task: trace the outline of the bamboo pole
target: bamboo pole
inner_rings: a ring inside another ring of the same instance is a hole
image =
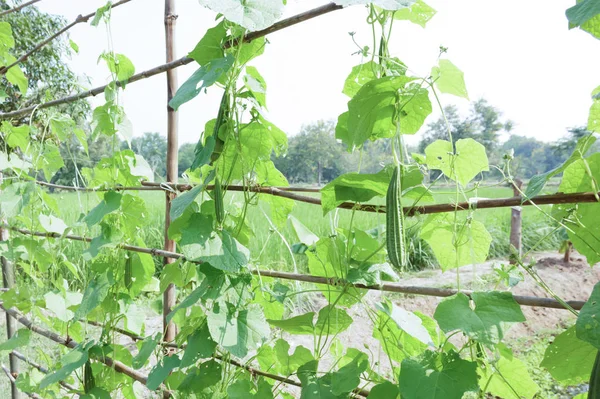
[[[14,7],[4,11],[0,12],[0,17],[19,11],[24,8],[28,6],[32,5],[42,0],[32,0],[15,7]]]
[[[167,181],[176,184],[178,177],[178,115],[177,111],[169,106],[169,103],[175,94],[178,86],[176,70],[172,69],[167,72],[167,121],[168,125],[167,136],[167,158],[166,162],[167,176]],[[166,59],[167,63],[172,62],[175,58],[176,51],[175,46],[175,27],[177,18],[174,0],[165,0],[164,22],[165,26],[166,48]],[[169,342],[173,341],[177,333],[175,323],[167,321],[167,317],[176,303],[176,291],[174,283],[170,283],[167,287],[163,295],[163,323],[164,341]],[[167,251],[174,252],[176,246],[174,240],[169,239],[168,230],[171,222],[170,217],[171,205],[172,201],[175,197],[175,193],[171,191],[165,191],[165,204],[164,249]],[[174,263],[174,259],[165,257],[164,262],[165,266],[170,263]]]
[[[6,74],[9,69],[18,64],[27,60],[30,56],[67,31],[77,24],[87,22],[90,18],[95,17],[96,11],[85,15],[79,15],[75,20],[47,38],[43,40],[27,52],[21,55],[17,60],[10,64],[1,68],[0,69],[0,75]],[[130,2],[132,0],[122,0],[118,2],[111,5],[111,8],[114,8],[126,3]]]
[[[57,343],[72,349],[76,348],[80,344],[68,337],[66,338],[62,337],[54,332],[43,328],[36,325],[30,320],[25,317],[19,312],[13,309],[9,309],[0,303],[0,309],[2,310],[15,319],[24,326],[36,334],[43,336]],[[146,386],[147,376],[127,366],[121,362],[108,357],[95,357],[94,359],[99,361],[118,372],[128,376]],[[166,390],[165,386],[161,384],[161,389]]]
[[[17,351],[13,350],[11,354],[33,367],[39,371],[44,374],[48,374],[49,370],[41,365],[28,358],[23,354]],[[63,381],[59,381],[59,384],[64,388],[80,396],[83,394],[75,387]]]
[[[333,3],[328,4],[291,17],[278,22],[263,30],[250,33],[243,38],[244,42],[249,42],[265,35],[281,30],[299,23],[342,8],[342,7]],[[4,120],[21,117],[29,114],[38,109],[42,109],[76,101],[85,98],[103,93],[107,85],[103,85],[89,90],[44,103],[37,104],[18,110],[4,113],[0,113],[0,120]],[[124,84],[130,84],[190,63],[195,60],[185,57],[178,59],[142,72],[134,75],[125,82],[115,82],[120,87]],[[236,44],[236,42],[229,42],[224,45],[224,48],[228,48]]]
[[[444,297],[451,296],[459,292],[457,290],[436,288],[432,287],[410,286],[406,286],[394,283],[385,283],[378,285],[351,284],[339,279],[308,275],[266,270],[250,270],[251,274],[276,278],[337,286],[345,284],[358,288],[372,290],[427,296]],[[155,256],[167,257],[175,259],[180,259],[192,263],[201,264],[204,262],[198,261],[193,261],[186,259],[184,255],[179,253],[152,248],[145,248],[133,246],[125,244],[120,244],[116,247],[133,252],[137,252],[149,254]],[[526,306],[540,307],[556,309],[565,309],[563,305],[553,298],[549,298],[522,296],[514,296],[515,301],[520,304]],[[32,236],[68,239],[78,241],[91,242],[91,238],[69,235],[62,235],[55,233],[34,232],[26,229],[12,227],[8,227],[13,231]],[[585,303],[584,301],[569,300],[565,302],[576,310],[580,310]],[[469,291],[460,290],[460,292],[470,295]]]
[[[15,281],[14,266],[9,260],[2,256],[0,260],[2,272],[3,288],[6,290],[12,289],[15,285]],[[7,222],[2,216],[2,207],[0,202],[0,242],[9,242],[9,230],[2,226]],[[10,339],[16,332],[16,322],[6,314],[6,327],[7,339]],[[19,366],[17,358],[9,353],[9,364],[11,373],[16,376],[19,372]],[[11,380],[11,399],[18,399],[20,395],[15,383]],[[0,184],[2,183],[3,175],[0,171]]]

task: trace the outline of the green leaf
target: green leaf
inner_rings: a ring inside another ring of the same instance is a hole
[[[192,202],[194,202],[196,198],[203,190],[206,186],[214,177],[214,173],[210,173],[203,183],[198,185],[192,189],[178,196],[173,200],[171,204],[170,217],[171,221],[173,221],[180,217]]]
[[[589,134],[579,139],[573,152],[569,158],[564,163],[558,167],[545,173],[531,177],[526,189],[525,194],[526,198],[532,198],[540,193],[549,179],[554,176],[564,171],[569,165],[578,160],[582,159],[596,141],[595,135]]]
[[[382,302],[377,304],[376,303],[376,308],[380,311],[388,315],[392,321],[394,321],[400,329],[422,343],[429,346],[435,346],[428,331],[423,325],[423,320],[414,314],[399,307],[390,302]]]
[[[168,322],[175,316],[176,312],[182,309],[186,309],[195,304],[203,297],[206,292],[206,285],[199,285],[183,300],[175,307],[172,310],[167,316],[166,320]]]
[[[542,361],[540,365],[548,370],[554,379],[566,385],[575,385],[587,382],[590,377],[597,351],[597,349],[589,343],[577,338],[576,333],[576,326],[572,326],[554,338],[553,342],[547,347]]]
[[[0,351],[11,351],[18,348],[29,345],[31,334],[31,330],[24,328],[15,332],[11,338],[4,342],[0,343]]]
[[[366,202],[377,196],[385,196],[389,185],[390,177],[385,170],[375,174],[370,174],[348,173],[338,177],[321,189],[321,200],[324,215],[346,201],[361,202]]]
[[[315,312],[309,312],[304,314],[283,320],[274,320],[268,319],[267,321],[270,325],[278,328],[291,334],[298,335],[313,335],[315,331],[314,330],[314,320]]]
[[[234,59],[230,54],[225,57],[213,60],[200,67],[178,90],[169,103],[170,107],[176,110],[183,104],[193,99],[203,90],[211,86],[225,74],[226,74],[233,65]]]
[[[342,92],[351,98],[354,97],[363,85],[372,80],[377,79],[376,71],[378,71],[380,67],[378,64],[373,61],[369,61],[369,62],[355,66],[353,67],[351,72],[347,78],[346,78]]]
[[[150,337],[145,338],[142,342],[141,347],[137,355],[133,358],[132,363],[132,367],[135,369],[139,369],[143,367],[154,351],[156,347],[160,342],[162,338],[160,334],[155,335]]]
[[[293,354],[289,354],[290,345],[282,339],[279,339],[275,344],[274,351],[281,374],[286,375],[291,375],[302,365],[314,360],[312,353],[306,348],[300,345],[295,348]]]
[[[69,45],[73,51],[78,54],[79,52],[79,46],[73,40],[69,39]]]
[[[438,323],[441,330],[447,333],[457,330],[461,331],[469,337],[487,345],[495,345],[501,341],[507,328],[506,323],[522,322],[526,320],[519,306],[510,292],[475,292],[471,295],[476,308],[471,309],[469,297],[460,293],[444,300],[437,306],[434,316]]]
[[[461,399],[466,392],[478,390],[477,367],[477,363],[464,360],[454,351],[440,354],[428,351],[421,362],[409,358],[402,362],[399,382],[402,399]]]
[[[432,112],[432,105],[429,99],[429,92],[427,89],[416,86],[402,93],[398,96],[399,104],[399,111],[400,125],[399,132],[402,134],[414,134],[418,132],[423,125],[426,119]],[[389,134],[383,137],[389,137]]]
[[[68,227],[63,220],[52,215],[48,215],[40,214],[39,217],[39,221],[42,228],[48,232],[56,233],[62,235]]]
[[[161,361],[152,369],[148,375],[146,386],[149,390],[156,390],[163,382],[171,372],[174,369],[179,366],[180,362],[179,357],[173,355],[163,357]]]
[[[223,302],[216,302],[211,311],[207,313],[207,319],[208,325],[212,339],[229,351],[233,355],[243,359],[249,351],[257,349],[263,341],[269,337],[270,331],[269,326],[265,319],[264,315],[258,306],[251,305],[246,309],[237,310],[232,307],[228,306]]]
[[[310,274],[334,279],[343,277],[343,272],[347,269],[346,260],[346,245],[339,236],[335,237],[331,237],[323,238],[316,243],[316,248],[315,252],[306,252]],[[359,301],[365,294],[365,290],[352,287],[325,285],[317,285],[329,303],[335,303],[342,306],[350,306]]]
[[[597,348],[600,348],[600,320],[598,320],[600,311],[600,283],[597,283],[594,287],[592,292],[589,298],[584,305],[579,313],[576,323],[577,338],[590,344]]]
[[[375,385],[371,390],[369,396],[370,399],[396,399],[400,396],[400,391],[398,386],[388,381]]]
[[[509,358],[502,356],[493,366],[488,369],[479,369],[481,376],[480,384],[487,387],[486,391],[497,397],[508,399],[532,399],[540,389],[540,388],[530,376],[528,370],[528,366],[515,357],[511,356]],[[494,370],[494,373],[489,372]]]
[[[583,1],[578,1],[576,5],[566,10],[566,15],[568,20],[570,24],[575,26],[579,26],[583,24],[589,20],[600,14],[600,2],[593,0],[581,0]]]
[[[462,71],[456,67],[453,63],[445,59],[439,59],[439,66],[432,68],[431,76],[436,86],[441,92],[456,95],[454,96],[462,97],[468,100],[469,98],[464,79],[464,75]]]
[[[61,358],[60,364],[63,366],[55,372],[44,377],[39,386],[40,389],[44,389],[53,384],[64,380],[75,370],[83,366],[88,359],[88,352],[83,352],[76,349]]]
[[[110,10],[112,5],[110,1],[108,3],[103,6],[98,8],[91,23],[92,26],[98,26],[99,23],[107,12]]]
[[[437,140],[427,146],[425,150],[427,166],[431,169],[441,170],[445,175],[451,179],[459,182],[464,187],[481,172],[489,170],[488,160],[484,146],[470,138],[458,140],[455,144],[456,148],[456,152],[453,151],[452,145],[449,141],[443,140]]]
[[[15,127],[11,123],[7,121],[3,121],[1,127],[0,131],[4,134],[5,140],[9,147],[14,148],[19,147],[24,153],[27,148],[30,142],[30,130],[28,125],[23,125]]]
[[[93,279],[84,291],[82,300],[73,317],[74,322],[84,318],[104,300],[107,295],[110,288],[111,284],[106,273],[98,275],[94,280]]]
[[[600,133],[600,98],[597,97],[600,92],[600,86],[595,88],[592,94],[592,98],[593,102],[589,112],[587,128],[590,132]]]
[[[248,249],[241,245],[226,229],[215,233],[212,229],[212,217],[198,213],[191,215],[187,226],[181,229],[182,237],[179,243],[186,258],[191,261],[202,261],[210,263],[212,266],[218,269],[231,272],[237,272],[248,263],[249,255]]]
[[[239,25],[251,31],[261,30],[267,28],[279,19],[283,13],[284,3],[280,0],[200,0],[200,4],[216,12],[224,15],[226,19]]]
[[[424,222],[419,236],[426,241],[432,249],[441,268],[444,271],[473,263],[479,263],[484,262],[487,258],[492,238],[482,223],[478,221],[469,219],[463,220],[455,220],[453,214],[439,214],[435,215],[430,215]]]
[[[392,119],[395,113],[395,105],[398,99],[399,90],[415,79],[405,76],[398,76],[394,77],[386,77],[370,81],[363,85],[353,98],[348,103],[348,113],[346,127],[346,133],[339,132],[336,126],[336,137],[342,140],[349,149],[360,147],[369,139],[373,140],[380,137],[392,137],[395,133],[395,127]],[[344,118],[340,117],[337,124],[344,123]]]
[[[425,29],[426,24],[431,20],[436,13],[436,10],[431,7],[421,0],[418,0],[408,8],[404,8],[395,12],[393,15],[394,19],[399,20],[406,20],[419,25]]]
[[[28,90],[28,80],[24,73],[19,65],[15,65],[8,70],[5,75],[8,81],[14,85],[18,87],[22,95],[26,95]]]
[[[265,81],[256,68],[251,66],[246,66],[246,74],[244,77],[244,83],[246,88],[252,93],[254,97],[262,107],[266,108],[266,92],[267,86]]]
[[[122,54],[108,53],[104,53],[101,57],[105,60],[110,71],[115,74],[118,81],[125,81],[135,74],[135,68],[133,64],[129,58]]]
[[[352,324],[353,320],[344,309],[339,308],[329,304],[320,310],[318,316],[315,326],[315,332],[320,335],[336,335],[344,331]]]
[[[367,355],[361,352],[359,352],[352,360],[337,371],[332,373],[331,380],[331,390],[334,395],[339,395],[348,394],[358,387],[361,381],[359,376],[368,369],[369,363],[369,359]]]
[[[414,4],[416,0],[335,0],[334,3],[345,6],[358,5],[372,3],[377,6],[385,10],[399,10],[405,8],[410,7]]]
[[[0,53],[5,52],[14,47],[15,45],[14,37],[13,36],[11,24],[8,22],[0,21],[0,49]]]
[[[290,214],[290,221],[293,228],[301,243],[306,244],[304,245],[310,246],[314,245],[320,238],[311,231],[303,224],[296,218]]]
[[[587,258],[588,264],[593,265],[600,261],[600,218],[599,205],[594,203],[580,203],[573,209],[573,205],[555,205],[553,213],[558,214],[562,217],[574,213],[569,218],[569,223],[568,235],[570,240],[578,251]],[[591,192],[599,191],[597,185],[600,180],[600,153],[594,153],[590,157],[573,162],[564,170],[563,177],[560,185],[558,191],[564,193]]]
[[[214,27],[209,29],[195,47],[188,55],[188,57],[192,58],[201,66],[203,66],[214,60],[219,59],[224,57],[224,52],[222,47],[222,43],[227,34],[223,20],[219,24]]]
[[[187,367],[195,363],[202,358],[209,358],[214,354],[217,344],[211,338],[207,323],[203,323],[202,327],[196,331],[187,338],[187,343],[181,363],[181,367]]]
[[[104,194],[104,199],[95,207],[89,212],[83,220],[89,227],[91,227],[101,222],[106,215],[115,211],[120,207],[121,203],[122,195],[113,191],[109,191]]]
[[[314,360],[303,365],[298,369],[297,374],[302,384],[301,394],[300,399],[330,399],[345,398],[349,395],[335,395],[332,391],[330,379],[329,375],[326,375],[321,378],[317,377],[318,362]]]
[[[74,314],[71,310],[67,309],[76,304],[80,303],[82,295],[78,293],[75,295],[69,295],[66,299],[63,293],[63,295],[52,292],[47,292],[44,297],[46,308],[54,313],[58,319],[66,323],[70,321]],[[68,300],[70,298],[75,299],[74,303]]]
[[[203,363],[198,367],[193,367],[186,372],[187,376],[177,388],[181,393],[192,393],[197,394],[214,385],[221,381],[222,375],[222,367],[216,360],[210,360]],[[206,396],[199,396],[206,399],[213,397],[208,393]]]

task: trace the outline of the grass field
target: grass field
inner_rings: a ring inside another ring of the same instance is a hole
[[[299,240],[290,224],[275,229],[268,218],[269,212],[267,204],[259,201],[259,205],[250,205],[248,212],[248,222],[254,234],[249,246],[253,264],[266,268],[288,271],[294,270],[294,263],[300,271],[305,271],[305,257],[301,255],[293,255],[289,248]],[[335,233],[335,227],[348,228],[352,216],[352,211],[341,209],[323,216],[322,209],[318,206],[298,202],[291,214],[320,237]],[[510,208],[475,210],[474,218],[484,223],[493,238],[490,250],[490,258],[502,258],[509,254]],[[143,191],[138,194],[145,200],[147,209],[146,220],[143,236],[147,246],[162,248],[165,201],[162,192]],[[59,202],[63,220],[71,226],[82,215],[98,203],[100,196],[95,193],[68,193],[54,193]],[[553,223],[539,211],[532,207],[523,207],[523,250],[528,250],[554,229]],[[412,261],[415,269],[435,267],[435,260],[426,243],[418,238],[418,228],[411,228],[408,233]],[[368,230],[385,225],[385,214],[354,212],[353,225],[355,229]],[[505,187],[492,187],[466,193],[467,197],[496,198],[512,196],[512,189]],[[436,203],[453,202],[457,195],[449,188],[439,188],[434,195]],[[537,249],[558,249],[561,240],[558,233],[554,233],[547,237]],[[241,206],[243,199],[239,193],[229,193],[226,197],[226,207]],[[407,225],[417,227],[423,216],[408,219]],[[157,259],[157,267],[161,263]],[[462,195],[459,200],[465,200]]]

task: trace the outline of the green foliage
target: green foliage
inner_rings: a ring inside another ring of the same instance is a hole
[[[89,126],[83,122],[86,110],[67,108],[37,112],[34,120],[3,121],[0,165],[7,176],[0,194],[3,217],[8,225],[58,234],[71,233],[92,238],[78,242],[16,233],[0,244],[0,254],[17,266],[19,287],[1,295],[4,306],[14,307],[44,326],[80,343],[73,350],[51,353],[59,359],[49,374],[22,373],[17,384],[25,390],[56,398],[59,381],[65,380],[90,397],[139,397],[130,378],[99,362],[107,357],[135,369],[148,368],[147,389],[169,389],[175,396],[190,397],[271,399],[291,396],[250,368],[300,380],[302,398],[346,398],[372,383],[371,398],[461,398],[467,395],[531,398],[541,390],[525,364],[501,342],[510,324],[526,321],[511,292],[459,293],[440,302],[432,318],[384,298],[369,307],[364,287],[375,288],[388,281],[402,281],[404,271],[437,261],[443,271],[487,260],[492,242],[494,254],[509,252],[499,232],[493,241],[478,210],[418,216],[418,205],[452,196],[452,202],[484,194],[484,189],[468,187],[511,145],[518,157],[546,160],[530,189],[539,193],[550,176],[564,172],[561,192],[598,191],[598,154],[585,158],[595,139],[583,132],[571,155],[551,163],[548,147],[535,156],[532,142],[515,137],[502,149],[497,136],[511,127],[486,100],[475,101],[466,120],[453,108],[446,108],[445,118],[431,124],[418,154],[409,159],[402,135],[418,133],[433,109],[430,97],[438,91],[468,98],[463,73],[449,61],[441,58],[428,77],[408,76],[409,67],[388,53],[392,21],[405,20],[424,26],[436,12],[420,0],[378,0],[367,6],[376,48],[360,47],[363,63],[352,68],[342,90],[351,99],[336,125],[326,121],[305,127],[288,145],[287,135],[265,118],[267,83],[256,67],[247,64],[264,51],[267,39],[240,40],[249,31],[266,28],[282,15],[285,1],[201,0],[201,4],[218,13],[217,22],[189,54],[200,67],[179,89],[169,105],[176,109],[212,86],[224,91],[216,118],[206,123],[195,147],[182,145],[180,170],[195,187],[172,200],[168,235],[184,258],[163,265],[155,249],[140,254],[125,245],[154,248],[163,246],[162,216],[164,196],[122,190],[165,175],[165,138],[153,132],[135,139],[119,94],[136,70],[127,55],[108,52],[101,55],[111,74],[103,103],[94,109]],[[595,289],[574,327],[557,337],[541,363],[561,383],[585,382],[599,341],[596,320],[598,293]],[[596,204],[557,206],[552,215],[568,226],[570,237],[591,262],[596,258]],[[257,194],[253,187],[287,186],[288,180],[330,182],[320,191],[324,218],[308,212],[297,218],[290,217],[295,202],[280,195]],[[147,325],[146,300],[161,308],[160,294],[173,283],[181,294],[164,321],[177,323],[176,350],[165,356],[161,334]],[[32,66],[23,65],[29,79],[28,88],[17,67],[5,76],[13,110],[31,100],[43,83]],[[30,18],[20,26],[0,22],[0,56],[6,64],[22,38],[15,32],[38,18],[50,18],[30,9],[9,18]],[[307,272],[328,281],[310,288],[260,275],[261,269],[280,266],[281,271]],[[352,327],[359,314],[373,323],[359,328],[377,340],[377,348],[344,348],[343,338],[356,332]],[[42,179],[103,189],[99,192],[51,195],[32,179]],[[359,216],[356,210],[336,210],[344,202],[381,204],[387,194],[387,218],[380,213]],[[34,343],[30,330],[24,329],[0,345],[1,352]],[[115,339],[114,327],[142,336],[133,353]],[[439,172],[454,182],[451,195],[432,190]],[[91,25],[111,22],[110,2],[99,9]],[[528,248],[554,228],[545,221],[545,230],[523,237]],[[584,6],[573,19],[584,26],[597,17]],[[596,89],[587,130],[596,131],[598,115]],[[504,267],[497,272],[512,287],[517,272]],[[312,348],[296,344],[289,335],[305,335]],[[337,5],[366,4],[363,0],[337,1]],[[416,217],[405,217],[403,210],[416,206]],[[70,86],[57,84],[49,97]],[[65,52],[60,40],[52,56]],[[102,323],[100,330],[89,328],[87,322]],[[242,185],[245,189],[235,194],[232,185]],[[450,338],[460,331],[465,341]],[[322,297],[317,308],[311,301]],[[56,63],[45,67],[56,72]],[[287,242],[293,234],[299,242]]]

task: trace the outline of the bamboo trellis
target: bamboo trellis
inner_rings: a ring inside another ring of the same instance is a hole
[[[496,199],[483,199],[467,202],[405,207],[403,212],[408,216],[459,211],[473,209],[483,209],[530,205],[539,205],[590,202],[598,202],[598,193],[575,193],[536,196],[532,198],[515,197]],[[170,205],[176,193],[192,189],[193,185],[177,183],[177,113],[167,105],[168,121],[167,183],[142,182],[142,186],[130,187],[102,187],[94,188],[65,186],[36,181],[40,185],[59,190],[84,191],[122,191],[126,190],[147,191],[165,191],[166,197],[165,231],[168,230]],[[428,296],[445,297],[456,294],[458,290],[403,285],[394,283],[383,283],[376,285],[352,284],[341,279],[268,270],[254,269],[249,272],[261,276],[335,286],[346,285],[362,289]],[[165,0],[166,63],[134,75],[125,82],[117,82],[117,85],[130,84],[167,71],[168,88],[167,99],[171,99],[177,87],[175,69],[194,61],[187,57],[175,59],[174,45],[175,25],[176,18],[173,0]],[[334,3],[330,3],[280,21],[265,29],[247,34],[242,40],[247,42],[330,12],[344,8]],[[247,191],[276,196],[316,205],[322,205],[319,198],[296,194],[296,192],[317,193],[318,189],[295,187],[248,187],[231,185],[226,188],[232,191]],[[106,87],[105,85],[79,93],[10,112],[0,113],[0,120],[25,117],[40,109],[47,108],[76,101],[102,93]],[[6,308],[0,303],[0,308],[12,319],[34,332],[66,347],[75,348],[78,343],[39,326],[15,310]],[[115,245],[120,249],[164,258],[165,262],[177,259],[188,261],[183,254],[175,252],[175,243],[169,240],[166,234],[164,249],[139,247],[123,243]],[[182,349],[183,347],[171,342],[175,335],[175,326],[166,324],[166,317],[175,303],[174,287],[169,286],[164,294],[164,333],[162,345],[167,348]],[[77,24],[88,21],[95,13],[76,17],[78,18],[18,58],[15,63],[0,68],[0,74],[6,73],[9,68],[22,62],[41,48]],[[91,238],[68,234],[37,232],[1,223],[0,233],[4,234],[9,230],[30,236],[88,242]],[[287,384],[302,387],[297,380],[261,371],[234,359],[225,359],[215,354],[215,359],[228,362],[233,365],[247,370],[251,373]],[[553,298],[514,296],[515,301],[522,305],[566,310],[565,304]],[[146,375],[108,357],[94,359],[144,384],[148,381]],[[370,212],[385,213],[385,206],[344,202],[338,208]],[[18,358],[45,374],[48,370],[16,351],[11,351],[11,359]],[[11,381],[14,399],[15,380],[18,370],[11,360],[11,369],[1,366]],[[0,17],[41,1],[33,0],[0,13]],[[113,326],[112,330],[138,341],[144,338]],[[583,301],[565,301],[567,305],[575,309],[582,309]],[[60,385],[71,393],[80,394],[75,387],[61,381]],[[353,394],[365,397],[370,393],[365,389],[356,389]],[[132,0],[122,0],[113,4],[113,8]],[[163,384],[161,388],[167,398],[171,394]],[[224,48],[236,46],[236,41],[225,43]],[[95,321],[83,320],[89,324],[100,325]],[[460,290],[467,295],[471,295],[469,291]],[[212,185],[205,188],[211,191]],[[38,395],[29,394],[32,398]]]

